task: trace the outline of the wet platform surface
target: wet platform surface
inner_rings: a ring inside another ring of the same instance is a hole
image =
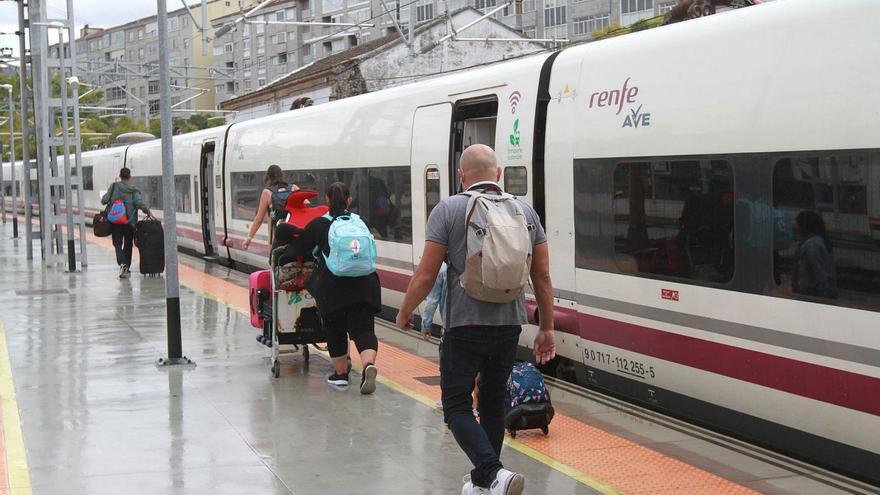
[[[154,362],[166,354],[164,279],[139,276],[120,281],[108,241],[94,238],[87,269],[71,275],[58,268],[43,269],[38,260],[27,262],[21,241],[10,241],[10,226],[0,229],[0,259],[4,275],[0,281],[0,321],[6,344],[0,355],[5,464],[0,465],[0,493],[30,494],[248,493],[271,494],[457,494],[470,467],[433,404],[440,394],[435,379],[437,346],[378,324],[380,384],[375,394],[361,397],[355,385],[344,391],[329,388],[324,381],[332,369],[326,358],[316,351],[307,366],[300,356],[287,357],[279,380],[270,376],[269,350],[256,342],[246,314],[246,276],[193,258],[181,257],[181,305],[184,353],[195,361],[195,367],[158,369]],[[562,383],[551,391],[559,415],[550,426],[550,435],[523,433],[508,441],[501,459],[507,467],[525,474],[528,494],[723,493],[829,494],[870,492],[834,475],[739,444]]]

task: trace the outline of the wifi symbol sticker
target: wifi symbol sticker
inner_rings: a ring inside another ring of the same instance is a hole
[[[518,91],[513,91],[509,97],[509,101],[511,109],[511,113],[514,114],[516,113],[517,107],[521,99],[521,93]]]

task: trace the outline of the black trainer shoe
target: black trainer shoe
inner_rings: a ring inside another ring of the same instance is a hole
[[[327,379],[327,383],[334,386],[339,387],[347,387],[349,384],[349,380],[348,373],[342,374],[335,373],[330,375]]]
[[[362,374],[362,382],[360,386],[360,393],[366,395],[371,394],[375,391],[376,385],[376,379],[378,371],[376,367],[372,364],[369,364],[364,367]]]

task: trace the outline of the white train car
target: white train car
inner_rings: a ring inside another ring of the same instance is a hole
[[[546,207],[553,276],[559,306],[570,306],[561,320],[578,339],[564,339],[561,352],[579,362],[580,381],[753,441],[834,466],[878,483],[880,474],[880,251],[876,238],[880,133],[880,65],[864,61],[880,59],[880,5],[869,0],[840,3],[782,1],[564,50],[553,63],[546,133]],[[800,293],[792,284],[795,243],[779,229],[805,210],[822,217],[832,244],[837,280],[836,296]],[[840,26],[817,38],[813,35],[829,25]]]
[[[222,181],[215,181],[215,166],[221,159],[214,151],[223,138],[228,126],[221,126],[173,137],[173,142],[175,205],[177,217],[177,232],[179,247],[208,256],[216,256],[221,250],[225,236],[222,231],[223,221],[221,196],[214,192],[221,187]],[[125,163],[132,172],[131,184],[140,189],[154,216],[161,219],[164,212],[162,176],[161,139],[128,146]]]
[[[880,65],[868,62],[880,60],[880,3],[871,0],[795,2],[780,1],[500,64],[233,125],[174,137],[180,245],[243,267],[265,267],[270,244],[264,226],[248,252],[240,248],[255,215],[266,167],[277,163],[298,186],[322,191],[331,181],[343,180],[352,188],[355,209],[368,220],[378,241],[384,305],[392,317],[423,250],[426,217],[441,198],[457,192],[456,159],[463,148],[476,142],[493,145],[503,168],[503,187],[534,205],[544,221],[550,242],[561,370],[573,370],[576,381],[880,485],[880,166]],[[831,245],[836,282],[830,291],[804,290],[793,225],[802,212],[819,220]],[[125,160],[157,214],[161,172],[159,141],[123,147]],[[95,186],[102,189],[119,169],[111,151],[88,153]],[[525,355],[536,329],[528,325],[520,341]]]

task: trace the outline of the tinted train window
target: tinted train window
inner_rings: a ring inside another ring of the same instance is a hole
[[[319,191],[319,196],[310,202],[315,205],[324,203],[324,194],[328,186],[334,182],[341,181],[348,185],[353,198],[351,209],[360,215],[371,228],[376,239],[410,243],[412,239],[412,203],[410,171],[409,167],[383,167],[370,169],[362,168],[336,169],[309,171],[285,171],[286,180],[302,189]],[[264,187],[262,172],[243,172],[231,174],[232,182],[233,218],[252,221],[258,208],[260,195]]]
[[[880,152],[866,153],[834,153],[787,157],[776,161],[773,168],[774,274],[777,284],[798,298],[877,310],[880,306],[880,182]]]
[[[232,209],[231,213],[233,218],[241,220],[252,221],[256,214],[259,204],[259,200],[263,187],[263,174],[259,172],[236,172],[231,174],[231,187]]]
[[[82,180],[83,190],[94,190],[93,175],[93,166],[83,166],[81,170],[82,174]]]
[[[725,160],[696,160],[618,163],[613,175],[614,259],[619,271],[682,278],[721,284],[730,281],[734,272],[734,252],[733,175],[731,167]]]
[[[426,222],[434,208],[441,201],[441,178],[439,170],[433,167],[429,167],[425,173],[425,193],[426,207],[425,216]]]
[[[504,170],[504,186],[505,192],[513,195],[522,197],[527,195],[528,191],[527,172],[527,168],[523,166],[518,166],[514,167],[506,167]]]
[[[149,208],[159,210],[163,210],[162,176],[157,175],[153,176],[135,176],[130,179],[130,184],[140,190],[143,198]]]
[[[190,186],[190,179],[189,175],[175,175],[175,189],[176,211],[180,213],[192,213],[192,200]]]

